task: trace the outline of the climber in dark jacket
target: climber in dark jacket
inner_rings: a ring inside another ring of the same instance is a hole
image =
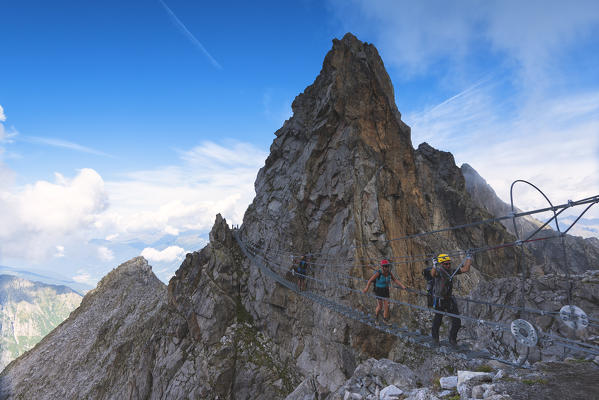
[[[430,274],[434,280],[433,295],[433,309],[458,315],[459,311],[455,297],[452,295],[453,283],[453,279],[455,275],[468,272],[472,263],[472,257],[468,254],[461,268],[452,269],[450,256],[446,254],[440,254],[437,258],[437,262],[442,266],[431,269]],[[449,341],[452,346],[457,346],[457,333],[461,326],[461,320],[457,317],[450,316],[451,326],[449,334]],[[440,313],[435,313],[432,324],[432,337],[434,345],[439,343],[439,329],[444,315]]]
[[[294,269],[295,274],[297,277],[297,286],[300,291],[304,291],[306,288],[306,276],[308,272],[308,265],[307,258],[304,254],[299,261]]]
[[[389,287],[391,280],[401,287],[403,289],[407,289],[400,281],[396,279],[390,271],[390,262],[384,258],[381,262],[382,269],[378,270],[369,280],[366,286],[363,290],[365,294],[373,282],[375,282],[374,291],[377,297],[377,306],[375,310],[375,316],[377,320],[381,309],[384,306],[383,320],[387,323],[389,319],[389,296]]]

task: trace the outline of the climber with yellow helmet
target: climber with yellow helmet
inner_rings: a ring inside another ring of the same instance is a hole
[[[435,261],[442,266],[440,267],[436,266],[429,272],[434,280],[433,293],[433,309],[446,312],[453,314],[459,314],[457,303],[455,298],[452,294],[453,284],[453,279],[455,275],[468,272],[472,263],[472,258],[468,252],[463,263],[460,267],[451,269],[451,257],[447,254],[439,254]],[[453,346],[457,346],[457,333],[461,326],[461,320],[457,317],[451,316],[451,326],[449,334],[449,343]],[[438,345],[439,341],[439,329],[444,315],[440,313],[435,313],[432,324],[432,335],[433,343]]]

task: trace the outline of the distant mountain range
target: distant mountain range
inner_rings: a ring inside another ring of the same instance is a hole
[[[3,274],[15,276],[35,282],[45,283],[51,285],[62,285],[66,286],[82,295],[93,288],[93,287],[84,283],[80,283],[53,272],[51,276],[49,272],[42,271],[28,270],[0,265],[0,275]]]
[[[16,358],[33,347],[47,334],[66,319],[73,310],[79,306],[82,296],[78,293],[65,285],[51,285],[39,282],[35,282],[11,275],[0,275],[0,370]]]

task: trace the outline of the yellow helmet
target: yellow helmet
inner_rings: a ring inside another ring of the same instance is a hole
[[[449,255],[445,254],[439,254],[437,259],[438,263],[441,263],[451,261]]]

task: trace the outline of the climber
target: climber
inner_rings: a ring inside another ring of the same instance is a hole
[[[453,284],[453,279],[455,275],[468,272],[472,263],[472,258],[468,252],[462,266],[454,269],[451,268],[451,260],[448,254],[439,254],[437,261],[442,266],[431,269],[431,275],[434,279],[433,300],[433,307],[435,310],[442,311],[454,314],[459,314],[457,303],[455,298],[452,294]],[[449,343],[453,346],[457,346],[457,333],[461,326],[461,320],[457,317],[450,317],[451,321],[451,326],[449,334]],[[444,315],[440,313],[435,313],[432,324],[432,338],[435,345],[439,345],[439,329]]]
[[[390,271],[390,263],[386,258],[381,261],[381,269],[376,272],[369,280],[366,286],[363,290],[365,294],[374,280],[375,281],[374,292],[377,297],[377,306],[375,312],[375,316],[378,322],[380,310],[384,307],[383,319],[386,324],[389,320],[389,297],[389,289],[390,281],[392,280],[403,289],[407,289],[401,282],[396,279]]]
[[[293,274],[297,276],[297,284],[299,291],[304,291],[306,288],[306,277],[308,270],[308,264],[306,255],[302,255],[294,270],[295,274]]]

